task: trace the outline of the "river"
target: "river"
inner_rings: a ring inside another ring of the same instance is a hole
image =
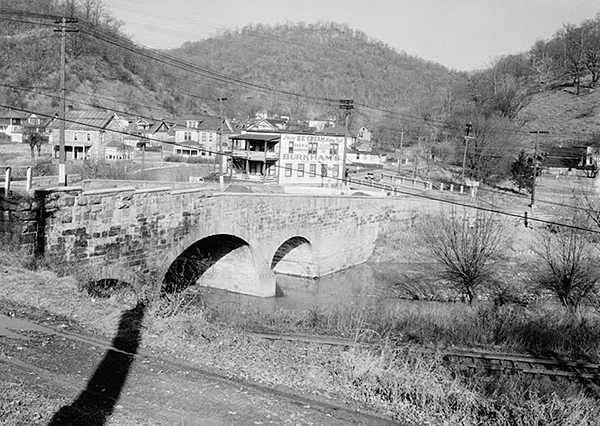
[[[262,298],[229,292],[222,290],[203,287],[195,289],[205,304],[214,307],[229,305],[259,309],[263,312],[272,312],[282,309],[296,311],[318,308],[345,307],[349,306],[362,307],[406,301],[416,295],[423,295],[426,291],[422,278],[429,265],[365,263],[318,279],[310,279],[280,275],[276,276],[277,287],[276,296],[271,298]]]

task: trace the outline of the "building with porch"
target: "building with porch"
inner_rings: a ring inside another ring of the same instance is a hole
[[[65,115],[65,137],[64,144],[66,160],[106,159],[105,151],[108,144],[112,142],[123,143],[123,136],[126,130],[126,125],[113,112],[105,111],[68,111]],[[50,126],[51,132],[51,141],[53,148],[53,156],[58,159],[60,147],[60,120],[56,118]]]
[[[231,156],[232,176],[233,180],[253,181],[267,183],[309,185],[314,186],[335,186],[341,184],[345,139],[344,134],[325,134],[320,132],[300,131],[290,131],[285,129],[284,125],[269,119],[261,119],[246,127],[241,134],[230,137],[231,143],[231,148],[229,152]]]

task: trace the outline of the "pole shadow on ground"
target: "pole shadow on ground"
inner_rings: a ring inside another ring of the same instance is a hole
[[[117,333],[113,340],[112,348],[108,350],[86,387],[72,404],[62,407],[53,417],[48,426],[69,426],[74,425],[103,426],[113,411],[125,383],[140,343],[142,322],[146,306],[142,303],[138,303],[135,307],[124,312],[121,316]]]

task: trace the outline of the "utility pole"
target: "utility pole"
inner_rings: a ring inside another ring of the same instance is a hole
[[[402,159],[402,155],[403,141],[404,131],[401,131],[400,145],[399,154],[398,171],[398,175],[400,175],[401,169]]]
[[[548,134],[550,131],[543,131],[537,130],[535,131],[530,131],[530,133],[536,135],[534,146],[533,174],[533,181],[531,195],[531,202],[530,206],[532,215],[533,218],[535,206],[535,195],[536,181],[538,165],[538,152],[539,134]]]
[[[66,185],[65,152],[65,127],[66,105],[66,91],[65,87],[66,73],[66,32],[77,32],[77,28],[69,28],[66,24],[76,23],[79,21],[75,18],[70,18],[64,17],[60,20],[55,21],[55,24],[60,24],[59,28],[54,27],[54,32],[61,32],[61,50],[60,61],[61,65],[60,76],[60,116],[59,139],[59,185]]]
[[[465,125],[465,137],[464,135],[465,146],[463,158],[462,171],[462,184],[466,183],[465,182],[465,171],[467,152],[468,145],[468,141],[474,137],[470,136],[469,136],[472,129],[472,125],[470,122]]]
[[[220,121],[218,137],[219,139],[219,174],[222,178],[223,174],[223,160],[224,160],[223,156],[222,137],[223,133],[222,129],[224,120],[223,117],[223,109],[222,102],[227,100],[227,97],[220,97],[217,99],[219,102],[219,115]]]
[[[339,108],[346,111],[345,116],[345,127],[344,142],[342,158],[342,168],[341,172],[342,180],[342,191],[346,184],[346,154],[348,142],[348,137],[349,117],[351,112],[354,108],[354,100],[343,99],[339,101]]]

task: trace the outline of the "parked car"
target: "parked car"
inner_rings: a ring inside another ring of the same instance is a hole
[[[366,180],[369,180],[376,181],[376,182],[380,180],[379,177],[375,176],[376,175],[372,172],[368,172],[365,177]]]

